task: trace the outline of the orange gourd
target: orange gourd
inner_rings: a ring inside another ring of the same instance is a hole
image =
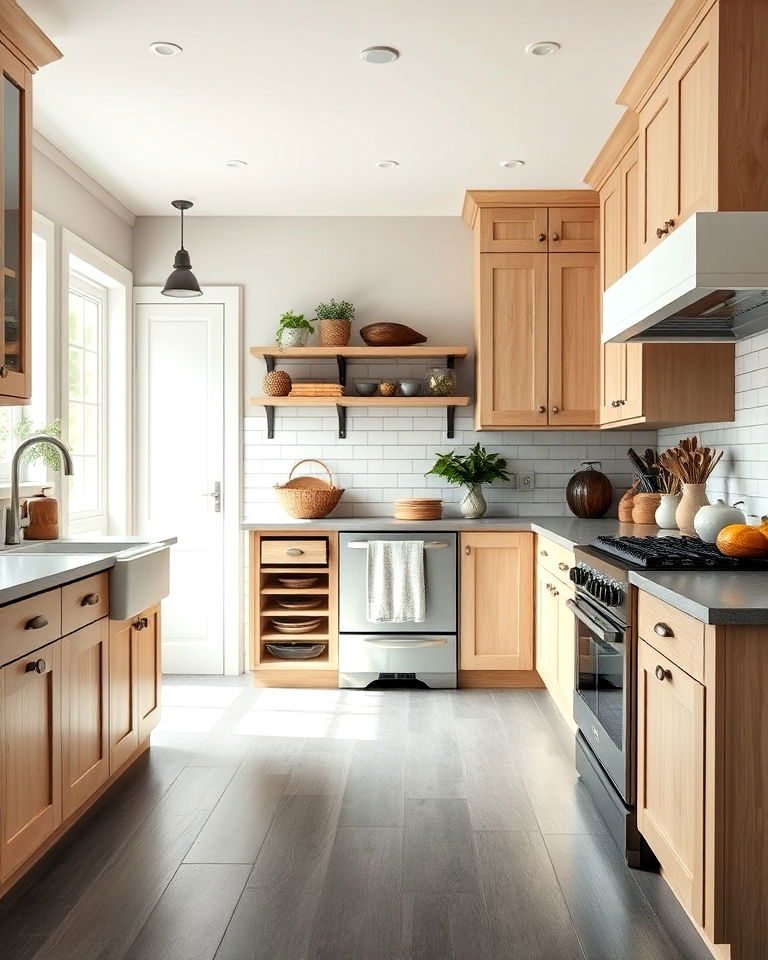
[[[723,528],[717,536],[716,544],[720,552],[728,556],[742,558],[759,558],[768,555],[768,537],[760,528],[743,524],[732,524]]]
[[[761,522],[758,528],[764,536],[768,537],[768,516],[764,516],[761,518]]]

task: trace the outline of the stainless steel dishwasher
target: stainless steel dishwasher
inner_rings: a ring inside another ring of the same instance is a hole
[[[379,681],[419,681],[434,688],[455,688],[457,684],[457,534],[444,532],[384,533],[341,533],[339,541],[339,686],[361,688]],[[425,621],[416,623],[370,623],[367,618],[367,582],[368,542],[372,540],[423,540],[424,544],[426,602]]]

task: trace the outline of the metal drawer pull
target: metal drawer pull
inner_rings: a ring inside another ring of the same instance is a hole
[[[654,628],[654,633],[660,637],[669,638],[673,637],[674,633],[668,625],[662,622],[660,622],[655,624]]]
[[[388,639],[369,638],[365,638],[364,643],[385,648],[393,649],[398,648],[418,648],[427,647],[444,646],[448,644],[448,640],[443,638],[436,638],[417,641],[404,640],[400,641]]]
[[[545,550],[541,550],[540,553],[540,555],[545,557],[548,556],[548,552]]]
[[[566,571],[570,569],[569,565],[563,562],[559,562],[558,564],[558,568],[562,571]]]
[[[100,599],[99,595],[95,593],[89,593],[82,598],[81,603],[82,607],[95,605],[99,603]]]
[[[424,549],[441,549],[450,547],[450,543],[446,541],[428,541],[424,543]],[[354,549],[367,549],[369,541],[351,541],[347,546]]]
[[[37,660],[26,665],[25,672],[29,673],[34,672],[38,674],[43,674],[47,668],[46,662],[42,659]]]
[[[667,670],[663,667],[661,665],[657,665],[655,669],[655,675],[658,680],[663,681],[668,678],[671,678],[671,672]]]
[[[560,236],[557,232],[553,232],[551,239],[555,242],[557,242],[560,240]]]
[[[48,626],[49,621],[45,616],[37,615],[26,622],[24,629],[27,630],[34,630],[41,629]]]
[[[137,630],[142,630],[148,627],[149,622],[147,617],[142,617],[133,622],[133,627]]]
[[[301,549],[296,547],[292,547],[285,550],[286,555],[291,556],[298,556],[303,554],[305,552]]]

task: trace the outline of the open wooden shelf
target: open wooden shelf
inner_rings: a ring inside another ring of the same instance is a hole
[[[267,346],[254,346],[250,348],[251,355],[260,358],[268,357],[281,360],[334,359],[338,357],[346,359],[366,360],[385,359],[437,359],[449,357],[464,359],[468,354],[468,346],[442,346],[424,345],[392,347],[348,346],[344,347],[322,346],[288,347],[281,350],[277,344]]]
[[[275,407],[289,406],[305,407],[320,406],[365,407],[445,407],[468,406],[471,398],[464,396],[447,396],[443,397],[429,396],[407,397],[401,396],[385,397],[381,396],[363,397],[357,396],[323,397],[282,397],[256,396],[250,398],[250,404]]]
[[[328,650],[327,649],[317,657],[308,659],[284,659],[275,657],[267,651],[262,651],[259,670],[304,670],[313,669],[312,665],[321,666],[325,669],[329,668]]]
[[[270,607],[266,607],[261,610],[262,616],[273,617],[281,617],[286,616],[291,617],[328,616],[330,611],[327,607],[318,607],[299,609],[294,609],[278,607],[274,608]]]
[[[269,643],[326,642],[329,640],[329,635],[327,627],[318,627],[315,631],[299,634],[293,633],[287,634],[276,632],[262,632],[261,637],[262,643],[271,642]]]
[[[327,595],[329,591],[328,587],[295,588],[277,587],[262,587],[260,591],[261,595],[305,595],[309,596],[316,595]]]

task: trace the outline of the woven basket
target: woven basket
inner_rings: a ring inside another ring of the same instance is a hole
[[[315,459],[304,459],[295,463],[291,469],[288,481],[283,485],[275,485],[274,489],[277,500],[289,515],[298,519],[318,519],[327,516],[337,505],[344,492],[344,488],[336,488],[333,483],[333,476],[325,463]],[[310,462],[318,464],[327,472],[329,480],[311,476],[293,477],[293,473],[299,465]]]
[[[319,331],[321,344],[325,346],[345,346],[349,344],[351,332],[351,321],[333,318],[319,320]]]

